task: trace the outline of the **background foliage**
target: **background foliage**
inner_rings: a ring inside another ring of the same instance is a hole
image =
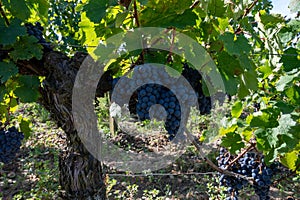
[[[39,97],[38,89],[41,85],[42,77],[23,74],[19,71],[18,62],[24,60],[41,60],[45,51],[43,44],[39,43],[38,39],[27,33],[25,24],[39,22],[44,28],[44,34],[54,49],[65,53],[71,56],[78,50],[93,53],[99,41],[104,41],[115,33],[126,32],[135,27],[163,27],[181,32],[188,35],[200,43],[209,53],[214,60],[223,79],[228,94],[235,97],[231,110],[231,114],[222,120],[223,126],[219,132],[218,137],[222,139],[222,145],[229,148],[232,153],[238,153],[243,148],[254,142],[259,150],[264,153],[266,162],[272,162],[278,159],[283,164],[294,171],[300,172],[300,116],[300,61],[300,34],[300,24],[299,19],[287,19],[280,15],[270,14],[271,4],[268,0],[243,1],[239,0],[226,1],[218,0],[183,1],[175,0],[142,0],[138,1],[90,0],[71,1],[49,0],[1,0],[0,35],[0,120],[3,126],[9,124],[12,119],[11,115],[16,109],[19,102],[36,102]],[[142,62],[153,61],[166,64],[180,71],[182,67],[183,58],[161,51],[155,51],[150,54],[142,52],[132,52],[111,62],[109,69],[113,70],[116,76],[124,73],[129,67]],[[21,130],[29,137],[30,132],[28,119],[20,117],[18,123]],[[140,61],[140,53],[145,57]],[[246,117],[242,115],[243,111],[247,113]]]

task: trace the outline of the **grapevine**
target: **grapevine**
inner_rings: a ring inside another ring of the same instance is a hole
[[[298,14],[293,20],[281,15],[272,14],[271,9],[275,1],[267,0],[242,1],[236,0],[193,1],[135,0],[116,1],[112,0],[91,0],[87,1],[77,0],[41,0],[36,2],[27,0],[0,0],[0,125],[9,126],[9,120],[15,116],[10,114],[20,102],[42,102],[66,132],[69,148],[63,158],[65,162],[61,162],[61,188],[74,199],[81,199],[95,195],[93,188],[104,188],[95,177],[103,177],[101,165],[80,145],[71,116],[71,93],[76,74],[85,56],[77,57],[75,51],[79,50],[98,56],[104,52],[96,52],[97,45],[106,43],[110,37],[118,34],[125,35],[136,28],[151,27],[165,28],[167,33],[173,32],[164,44],[168,46],[165,50],[149,51],[148,43],[143,44],[144,49],[126,51],[127,43],[138,43],[140,39],[134,37],[124,41],[124,52],[118,59],[107,57],[107,69],[112,70],[113,77],[121,77],[139,64],[152,63],[168,64],[172,68],[180,72],[190,84],[196,93],[199,112],[209,118],[213,114],[211,98],[205,95],[210,88],[204,84],[200,73],[187,65],[193,61],[187,60],[189,56],[196,60],[204,57],[195,54],[196,47],[189,44],[177,46],[176,31],[185,34],[202,46],[212,59],[216,71],[221,74],[220,82],[224,83],[225,93],[232,98],[229,103],[230,113],[215,123],[222,126],[213,133],[223,147],[217,160],[218,166],[204,157],[214,170],[220,172],[221,184],[228,186],[228,199],[237,199],[241,190],[248,185],[252,186],[260,199],[268,199],[269,189],[277,172],[279,163],[290,170],[289,176],[300,173],[300,140],[299,136],[300,126],[300,83],[299,52],[300,46],[299,27],[299,1],[291,0],[290,10]],[[180,100],[174,92],[172,88],[168,89],[158,84],[146,84],[135,90],[130,102],[130,112],[142,121],[151,118],[152,114],[158,118],[166,119],[165,126],[171,141],[179,130],[179,124],[184,123],[180,115],[185,114],[179,104]],[[21,145],[23,132],[27,138],[30,122],[25,122],[20,128],[20,132],[14,127],[0,130],[1,162],[11,162]],[[75,171],[69,166],[75,166],[76,170],[83,173],[76,179],[81,184],[73,184]],[[158,103],[163,109],[153,113],[150,107]],[[209,74],[211,65],[201,66],[205,73]],[[82,156],[83,164],[78,167],[77,155]],[[176,50],[187,50],[186,54],[175,55]],[[160,34],[154,36],[153,42],[160,42]],[[209,130],[200,137],[204,141],[209,134]],[[256,140],[254,145],[247,149],[252,140]],[[18,120],[26,120],[18,115]],[[109,51],[113,47],[107,46]],[[209,81],[206,76],[202,78]],[[115,79],[113,85],[119,80]]]

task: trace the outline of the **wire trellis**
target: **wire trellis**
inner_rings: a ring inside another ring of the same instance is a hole
[[[131,174],[113,173],[106,173],[106,175],[113,177],[140,177],[157,176],[179,176],[196,175],[203,175],[201,176],[208,175],[216,175],[219,173],[217,172],[188,172],[184,173],[153,173],[135,174]]]

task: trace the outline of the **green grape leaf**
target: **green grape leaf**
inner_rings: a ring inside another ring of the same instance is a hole
[[[224,18],[219,18],[217,19],[218,23],[218,29],[222,30],[224,32],[227,30],[230,25],[229,21],[230,21],[228,18],[228,17]]]
[[[279,125],[277,120],[280,113],[280,110],[276,108],[267,108],[255,113],[253,113],[253,117],[250,123],[250,126],[253,127],[271,128],[277,127]]]
[[[139,0],[139,3],[143,5],[147,5],[149,0]]]
[[[221,123],[222,126],[219,131],[219,134],[222,136],[226,135],[226,134],[231,132],[235,132],[235,131],[238,127],[237,123],[237,119],[235,118],[231,118],[233,119],[228,120],[230,119],[223,119]]]
[[[298,19],[291,19],[287,24],[288,28],[292,30],[290,31],[293,32],[298,33],[300,30],[300,20]]]
[[[223,0],[210,0],[208,6],[208,10],[209,14],[217,17],[223,17],[226,13],[226,8]]]
[[[276,102],[275,106],[279,108],[283,114],[289,114],[293,112],[295,108],[295,107],[287,103],[282,101],[277,101],[279,102]]]
[[[288,72],[294,70],[292,69],[300,68],[300,64],[299,55],[297,50],[297,49],[291,47],[284,51],[284,54],[280,60],[283,64],[284,71]],[[298,56],[292,56],[294,55],[298,55]]]
[[[242,131],[242,134],[245,141],[250,141],[253,135],[252,136],[253,132],[251,129],[246,129]]]
[[[25,27],[20,25],[21,23],[21,21],[17,19],[13,19],[15,20],[11,20],[11,22],[9,26],[7,28],[3,20],[0,20],[0,26],[6,28],[2,28],[0,34],[0,44],[7,45],[12,44],[16,42],[18,36],[26,35],[26,29]]]
[[[37,44],[38,39],[33,36],[23,36],[13,45],[14,49],[10,54],[10,55],[14,61],[21,60],[29,60],[34,57],[38,59],[39,60],[41,59],[43,54],[42,47],[40,44]]]
[[[280,138],[281,141],[285,141],[282,143],[285,144],[286,148],[284,151],[285,152],[286,152],[295,148],[297,145],[299,141],[300,140],[298,140],[291,134],[287,135],[282,135]]]
[[[153,10],[154,12],[154,10],[159,11],[156,13],[160,13],[163,15],[168,12],[174,12],[178,14],[180,14],[182,13],[191,6],[192,2],[191,0],[182,1],[182,0],[152,0],[148,1],[147,7]]]
[[[239,134],[232,132],[227,134],[226,135],[226,136],[222,138],[221,146],[227,147],[231,153],[235,153],[239,150],[243,148],[245,146],[242,140],[242,138]]]
[[[47,0],[27,0],[28,3],[27,4],[31,10],[33,16],[31,16],[32,19],[34,17],[35,20],[43,19],[41,20],[45,23],[47,23],[48,17],[48,13],[50,6],[49,1]]]
[[[280,40],[282,43],[286,43],[290,42],[293,38],[293,31],[292,33],[290,28],[285,27],[283,28],[282,28],[278,34],[278,36]]]
[[[118,13],[116,17],[115,23],[115,27],[120,27],[121,26],[128,15],[130,13],[127,11],[122,12],[124,13]]]
[[[147,63],[159,63],[164,60],[166,60],[166,58],[168,54],[168,52],[164,51],[159,51],[157,52],[153,52],[145,53],[144,56],[144,62]],[[139,55],[140,53],[142,51],[139,51]]]
[[[300,102],[300,87],[293,85],[295,86],[290,87],[287,89],[285,91],[286,96],[287,96],[292,104],[298,104],[299,106]]]
[[[5,94],[7,93],[6,88],[5,86],[0,84],[0,102],[2,102]]]
[[[270,164],[274,162],[276,159],[278,155],[278,153],[276,149],[272,148],[273,149],[269,150],[267,154],[266,153],[264,159],[265,157],[265,160],[266,164]]]
[[[30,136],[32,132],[32,129],[30,127],[32,124],[30,120],[31,119],[24,118],[21,116],[18,117],[19,125],[21,132],[23,132],[25,139],[28,139]]]
[[[17,74],[18,72],[18,68],[15,64],[10,62],[11,63],[0,62],[0,83],[4,83],[5,82],[11,77]]]
[[[223,77],[223,82],[225,86],[226,93],[230,94],[228,95],[233,95],[237,94],[238,90],[238,85],[239,81],[235,78],[234,77],[224,76],[223,74],[222,79]]]
[[[297,79],[299,75],[300,77],[300,71],[292,75],[287,75],[281,76],[277,83],[276,82],[276,87],[277,91],[281,92],[285,90],[286,88],[290,87],[290,85],[296,77]]]
[[[299,151],[295,151],[297,150],[290,152],[286,154],[280,159],[281,163],[287,167],[292,170],[296,170],[296,163],[299,157]]]
[[[285,143],[288,148],[292,149],[297,145],[299,141],[298,142],[296,138],[294,138],[293,134],[290,133],[290,131],[292,128],[292,127],[296,126],[296,123],[292,118],[290,114],[283,114],[278,121],[279,125],[276,127],[272,129],[272,132],[276,137],[281,138],[282,142]]]
[[[241,99],[245,98],[247,95],[250,95],[250,93],[249,89],[242,80],[241,82],[240,80],[240,84],[238,90],[238,97]]]
[[[267,63],[263,65],[259,67],[258,66],[258,71],[263,74],[263,79],[267,78],[267,77],[273,73],[272,69],[268,63]]]
[[[173,11],[173,10],[163,14],[159,13],[158,12],[160,11],[154,11],[150,8],[146,8],[143,12],[140,18],[140,23],[145,27],[158,27],[156,26],[163,27],[171,27],[184,28],[187,26],[191,26],[196,25],[196,19],[198,18],[196,14],[190,9],[184,11],[183,13],[179,14]],[[157,12],[157,13],[156,14],[152,12]],[[162,17],[157,17],[157,16],[161,16]]]
[[[29,9],[26,4],[26,1],[24,0],[11,0],[7,1],[3,1],[3,3],[7,9],[11,12],[12,15],[22,20],[25,20],[29,18],[31,13]]]
[[[260,19],[262,24],[264,25],[265,29],[272,28],[276,27],[278,23],[283,23],[285,21],[283,17],[279,14],[269,14],[264,10],[263,10],[259,11],[259,13]]]
[[[205,21],[202,21],[200,25],[200,26],[202,33],[201,32],[204,41],[207,40],[208,40],[213,37],[217,37],[221,34],[216,30],[216,28],[213,24],[213,23]],[[224,46],[222,42],[222,47]]]
[[[38,77],[26,75],[22,76],[21,76],[18,78],[19,86],[14,92],[19,97],[21,101],[25,103],[30,102],[36,102],[39,97],[39,93],[38,89],[40,85],[40,81]]]
[[[86,15],[91,21],[95,23],[99,23],[103,17],[104,18],[106,15],[106,10],[111,2],[110,0],[100,0],[102,1],[96,0],[89,0],[89,1],[83,8],[85,12],[86,10]],[[112,5],[114,5],[113,3]]]
[[[13,113],[17,110],[18,106],[18,102],[16,98],[10,98],[9,101],[9,109],[10,113]]]
[[[231,55],[239,56],[243,54],[249,54],[252,48],[245,36],[242,35],[236,36],[232,33],[228,32],[226,32],[222,35],[220,35],[219,39],[224,42],[224,46],[227,52]]]
[[[257,144],[257,148],[261,151],[270,151],[272,148],[272,146],[275,147],[278,140],[270,131],[263,128],[258,128],[254,133],[254,134],[256,137]]]
[[[255,65],[252,60],[247,56],[249,55],[243,54],[242,55],[238,57],[239,62],[242,67],[248,71],[250,71],[254,72],[255,66]]]
[[[5,123],[8,115],[8,112],[7,105],[0,102],[0,122]]]
[[[219,53],[218,57],[219,65],[220,69],[227,75],[232,77],[233,76],[238,76],[243,73],[244,70],[243,70],[242,66],[241,66],[239,61],[237,60],[235,56],[230,55],[226,52],[224,51],[220,53]]]
[[[241,75],[241,83],[242,81],[247,89],[248,90],[256,91],[258,88],[258,84],[257,75],[255,71],[245,71],[247,72],[243,72],[245,73]]]
[[[243,110],[243,107],[242,102],[238,101],[232,106],[231,113],[232,117],[239,118],[239,117],[241,114]]]
[[[84,34],[83,39],[84,37],[83,41],[85,45],[91,46],[90,48],[87,48],[88,52],[91,54],[93,54],[93,51],[96,49],[92,47],[93,46],[97,46],[99,42],[99,41],[97,38],[97,34],[95,30],[94,23],[90,21],[88,17],[87,18],[86,13],[82,13],[81,16],[81,21],[79,24],[79,26],[82,30]]]

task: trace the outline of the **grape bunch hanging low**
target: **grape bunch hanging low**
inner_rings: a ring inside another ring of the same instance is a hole
[[[218,164],[221,169],[225,169],[228,168],[228,170],[246,177],[253,178],[254,182],[253,186],[256,193],[261,200],[266,200],[270,199],[269,193],[270,187],[272,183],[272,177],[278,170],[278,163],[274,163],[269,166],[265,165],[263,156],[259,156],[259,154],[252,152],[247,152],[244,156],[237,160],[237,162],[229,166],[234,158],[226,149],[222,148],[220,150],[220,154],[217,158]],[[239,192],[242,188],[248,184],[248,180],[244,179],[222,174],[220,178],[220,184],[228,187],[228,195],[227,199],[237,200],[238,198]]]
[[[15,127],[12,127],[7,130],[2,129],[1,131],[0,129],[0,162],[7,163],[11,161],[15,158],[17,152],[20,150],[21,142],[24,138],[24,134],[23,133],[18,131]]]
[[[166,116],[165,127],[169,135],[169,139],[172,140],[176,135],[179,129],[182,119],[182,115],[183,111],[180,105],[179,101],[174,93],[170,89],[159,84],[149,83],[150,84],[145,84],[138,88],[136,92],[132,95],[135,99],[131,98],[129,107],[132,114],[136,114],[141,121],[145,120],[150,119],[150,115],[149,111],[152,106],[158,104],[162,106],[166,112]],[[208,114],[211,109],[211,102],[210,97],[206,97],[203,93],[202,88],[202,78],[198,71],[189,67],[186,63],[182,74],[187,81],[190,85],[193,91],[197,96],[200,114]],[[149,72],[146,67],[140,67],[136,69],[138,74],[146,79],[151,76],[157,78],[165,79],[168,77],[163,72],[154,75]],[[186,88],[180,84],[177,86],[172,85],[172,87],[176,87],[183,97],[187,97],[183,101],[189,101],[189,96],[192,91],[185,91]],[[120,78],[120,77],[113,80],[113,88]],[[161,113],[157,116],[165,114],[163,111],[156,111]],[[124,88],[124,91],[127,91],[127,88]]]
[[[167,112],[167,119],[165,125],[165,127],[169,135],[169,139],[172,140],[175,136],[180,126],[181,116],[181,110],[179,102],[175,95],[167,88],[157,84],[147,84],[138,89],[138,99],[136,107],[137,113],[140,120],[143,121],[150,118],[149,112],[151,107],[156,104],[161,104]],[[164,113],[157,113],[158,116]]]
[[[204,95],[203,93],[202,86],[202,82],[203,80],[201,75],[197,70],[190,67],[185,63],[184,66],[184,68],[182,73],[183,77],[187,80],[194,90],[198,98],[198,104],[199,108],[198,108],[201,114],[209,114],[212,108],[212,105],[211,98]]]

